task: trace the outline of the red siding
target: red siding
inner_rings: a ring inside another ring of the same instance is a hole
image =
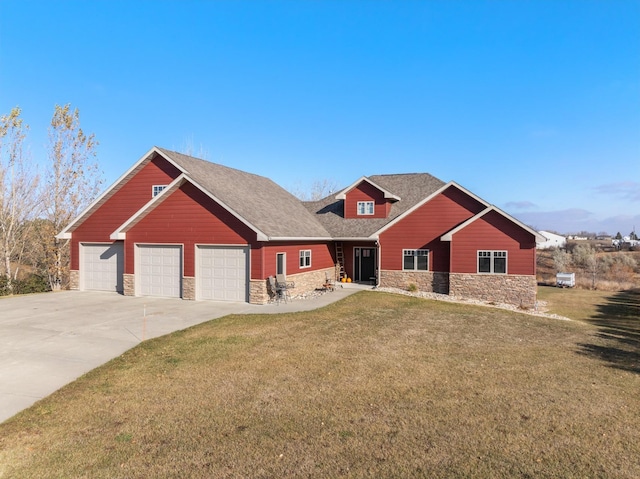
[[[390,204],[384,197],[384,193],[365,181],[364,181],[346,194],[346,198],[344,204],[344,218],[383,218],[387,217]],[[374,215],[357,215],[357,203],[360,201],[374,201]]]
[[[125,250],[125,273],[134,273],[134,243],[167,244],[184,244],[184,276],[194,276],[195,266],[195,244],[206,244],[245,245],[255,238],[255,233],[227,211],[191,184],[187,183],[173,193],[126,233]]]
[[[407,216],[380,235],[381,255],[381,270],[402,270],[402,249],[429,249],[429,267],[430,271],[449,272],[449,243],[440,241],[441,236],[483,209],[483,205],[454,187],[450,187]]]
[[[477,250],[507,250],[507,274],[535,275],[535,238],[530,234],[498,213],[492,211],[454,235],[451,245],[452,272],[461,273],[477,273]]]
[[[129,180],[74,231],[72,235],[71,254],[71,270],[79,270],[79,242],[112,242],[109,236],[145,204],[152,198],[152,185],[165,185],[169,183],[179,175],[179,171],[172,165],[161,157],[157,158],[145,165],[134,177]]]
[[[334,248],[333,243],[328,243],[306,243],[288,244],[284,243],[276,244],[270,243],[264,244],[262,248],[264,259],[264,267],[263,276],[259,279],[264,279],[276,274],[276,255],[279,253],[286,253],[286,274],[290,275],[333,267],[335,265],[335,261],[332,255]],[[299,255],[301,250],[311,250],[311,268],[299,268]]]

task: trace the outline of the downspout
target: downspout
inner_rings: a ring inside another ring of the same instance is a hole
[[[377,248],[377,266],[376,283],[373,289],[377,289],[380,285],[381,269],[381,246],[378,240],[374,243]]]

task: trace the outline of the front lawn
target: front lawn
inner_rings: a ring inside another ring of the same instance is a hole
[[[597,477],[640,478],[640,374],[585,351],[581,345],[618,346],[617,339],[603,335],[600,324],[550,319],[491,308],[432,301],[378,292],[362,292],[321,310],[294,314],[231,316],[145,343],[88,374],[0,426],[0,478],[142,478],[423,477],[428,478]]]

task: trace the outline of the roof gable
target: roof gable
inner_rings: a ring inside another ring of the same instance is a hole
[[[392,193],[383,187],[380,186],[373,181],[369,178],[363,176],[355,182],[341,191],[335,195],[335,199],[340,200],[346,199],[346,195],[352,190],[357,187],[363,182],[367,182],[382,193],[384,198],[389,200],[400,201],[400,197]]]
[[[300,200],[268,178],[163,149],[158,149],[185,170],[185,175],[200,186],[199,187],[253,229],[262,231],[267,239],[308,238],[317,238],[330,239],[330,235],[314,216],[304,207]]]
[[[337,195],[330,195],[318,201],[305,203],[305,205],[331,234],[335,239],[361,238],[375,239],[382,228],[405,214],[410,209],[444,185],[443,181],[427,173],[377,175],[366,178],[362,178],[343,190],[341,193],[352,189],[364,179],[378,188],[389,192],[393,191],[399,199],[393,203],[386,218],[344,218],[343,200],[337,199]]]
[[[92,202],[70,223],[56,236],[60,239],[70,239],[72,232],[122,188],[132,178],[159,155],[161,156],[180,173],[184,173],[184,170],[170,159],[161,154],[157,147],[153,147],[137,161],[109,187],[105,190]]]
[[[485,209],[440,237],[442,241],[452,241],[454,235],[468,226],[472,224],[490,212],[496,212],[525,231],[533,235],[537,243],[545,241],[546,239],[543,235],[514,218],[493,205],[490,205]]]
[[[259,239],[316,238],[330,239],[330,235],[314,216],[306,209],[298,199],[268,178],[192,157],[155,146],[141,158],[112,185],[93,202],[57,236],[62,239],[70,238],[72,232],[142,169],[147,163],[160,156],[180,171],[180,181],[189,181],[231,213],[242,222],[256,232]],[[112,234],[115,238],[125,233],[121,227],[129,224],[158,204],[166,197],[164,190],[157,198],[153,198],[141,208]],[[180,182],[173,181],[173,189],[179,187]]]

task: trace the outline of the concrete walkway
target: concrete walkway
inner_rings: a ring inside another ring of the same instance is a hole
[[[160,336],[230,314],[272,314],[312,310],[339,300],[362,289],[372,288],[356,285],[346,286],[310,299],[295,299],[286,303],[259,305],[225,302],[200,302],[148,297],[127,297],[111,293],[73,291],[0,298],[0,422],[4,421],[87,372],[120,355],[144,340]]]

